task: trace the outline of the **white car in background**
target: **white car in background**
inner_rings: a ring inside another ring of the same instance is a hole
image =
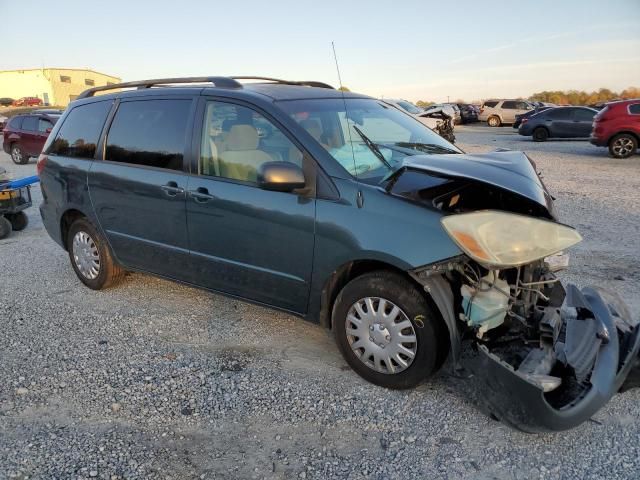
[[[383,98],[382,101],[402,111],[407,114],[412,116],[450,142],[455,144],[455,136],[453,132],[455,112],[450,106],[438,106],[437,108],[429,107],[423,110],[407,100],[397,99],[391,99]]]

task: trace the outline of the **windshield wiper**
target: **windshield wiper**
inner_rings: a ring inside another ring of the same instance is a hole
[[[458,152],[452,149],[436,144],[415,143],[411,142],[398,142],[394,144],[401,147],[424,151],[428,153],[452,153],[456,154],[460,152]]]
[[[374,154],[388,169],[392,170],[392,166],[389,163],[384,157],[384,156],[376,144],[369,139],[358,127],[354,125],[353,127],[365,144]]]

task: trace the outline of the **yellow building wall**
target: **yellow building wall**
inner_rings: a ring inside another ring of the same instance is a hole
[[[89,70],[69,69],[54,69],[17,70],[0,72],[0,97],[8,97],[16,99],[27,96],[35,96],[52,105],[59,106],[65,106],[83,91],[94,86],[103,86],[109,83],[120,83],[120,78]],[[93,81],[93,85],[89,85],[86,81]],[[66,77],[67,81],[63,81],[61,77]]]

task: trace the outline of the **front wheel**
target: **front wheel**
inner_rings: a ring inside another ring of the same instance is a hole
[[[105,239],[86,218],[79,218],[70,227],[67,239],[67,247],[72,266],[79,279],[88,287],[95,290],[101,290],[119,282],[125,276],[125,271],[115,262]]]
[[[6,217],[9,221],[14,231],[20,231],[25,229],[28,224],[28,218],[25,212],[21,211],[14,214],[7,214]]]
[[[609,143],[609,151],[611,156],[615,158],[628,158],[634,154],[638,146],[638,140],[632,135],[624,133],[613,137]]]
[[[396,389],[411,388],[430,376],[440,365],[439,359],[448,349],[446,344],[441,343],[439,320],[420,291],[404,277],[387,271],[377,271],[360,276],[348,283],[339,294],[334,305],[332,320],[338,346],[347,363],[363,378],[379,386]]]
[[[11,146],[10,154],[13,162],[16,164],[22,165],[28,163],[29,158],[24,152],[19,145],[14,145]]]

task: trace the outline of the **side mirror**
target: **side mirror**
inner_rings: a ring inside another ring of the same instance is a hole
[[[48,134],[51,133],[52,129],[51,127],[50,127],[46,129],[45,132],[46,133]]]
[[[302,169],[293,163],[281,161],[276,161],[272,162],[266,162],[259,167],[257,175],[257,182],[259,187],[266,190],[284,192],[288,192],[305,187],[305,179]]]

